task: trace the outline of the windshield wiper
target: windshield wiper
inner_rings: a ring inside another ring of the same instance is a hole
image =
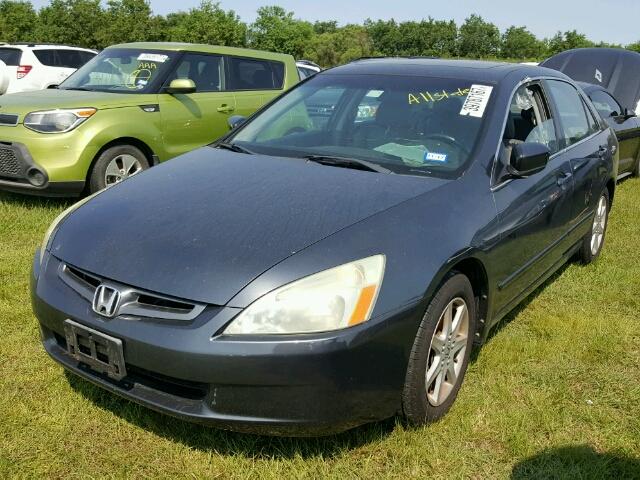
[[[325,165],[352,168],[380,173],[390,174],[394,172],[378,164],[364,160],[352,158],[326,155],[308,155],[303,157],[309,161]]]
[[[255,153],[247,149],[246,148],[234,143],[228,143],[222,142],[214,145],[215,148],[217,148],[229,150],[238,153],[250,154],[254,154]]]
[[[95,90],[83,87],[65,87],[61,88],[59,87],[57,88],[63,90],[82,91],[87,91],[91,92],[95,91]]]

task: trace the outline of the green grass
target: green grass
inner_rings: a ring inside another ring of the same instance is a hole
[[[408,477],[421,478],[640,478],[640,221],[640,180],[628,180],[619,185],[603,254],[596,264],[587,267],[571,264],[523,303],[496,331],[469,368],[461,393],[451,412],[440,422],[418,430],[405,427],[393,419],[332,437],[315,439],[271,438],[225,432],[184,423],[153,412],[105,392],[87,382],[68,375],[46,355],[40,344],[38,329],[29,304],[28,279],[32,256],[48,224],[67,203],[0,194],[0,477],[167,477],[342,478]]]

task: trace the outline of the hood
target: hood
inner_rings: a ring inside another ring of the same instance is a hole
[[[38,91],[17,93],[0,96],[0,113],[20,114],[20,122],[26,114],[35,111],[69,108],[76,108],[93,107],[99,109],[116,108],[158,102],[155,94],[130,94],[99,92],[91,92],[54,89],[47,89]]]
[[[51,253],[61,260],[102,277],[154,292],[199,302],[223,305],[255,278],[279,262],[312,244],[363,219],[437,187],[446,181],[431,178],[381,174],[320,165],[297,159],[242,154],[204,147],[156,167],[107,190],[76,210],[64,220],[53,240]]]

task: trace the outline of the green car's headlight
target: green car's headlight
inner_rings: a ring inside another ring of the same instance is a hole
[[[45,252],[50,249],[52,241],[59,226],[64,219],[75,210],[99,194],[105,190],[101,190],[75,203],[58,215],[53,221],[45,233],[40,250],[40,262],[41,264],[45,254]]]
[[[281,287],[258,299],[233,320],[225,330],[223,334],[287,334],[320,332],[340,329],[366,322],[370,318],[383,280],[385,264],[385,255],[376,255],[330,269],[310,276]]]
[[[64,109],[45,111],[32,112],[26,115],[23,122],[25,127],[40,133],[64,133],[73,130],[89,118],[95,114],[97,110],[94,108],[83,108],[79,109]]]

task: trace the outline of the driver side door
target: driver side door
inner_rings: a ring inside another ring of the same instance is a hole
[[[500,152],[496,161],[492,190],[498,213],[500,236],[499,243],[491,253],[495,270],[492,276],[497,279],[496,292],[496,312],[503,312],[510,309],[532,287],[553,268],[561,258],[561,253],[557,247],[564,236],[571,220],[572,212],[573,179],[570,162],[567,156],[559,154],[555,120],[552,115],[548,99],[541,84],[535,82],[520,87],[513,96],[507,119]],[[506,172],[512,150],[518,143],[544,143],[549,148],[551,155],[545,170],[524,178],[512,178]]]
[[[234,93],[225,89],[224,61],[222,56],[198,53],[186,53],[178,62],[174,70],[168,77],[163,87],[167,87],[173,79],[190,79],[196,84],[196,92],[187,94],[179,94],[159,93],[159,105],[162,121],[163,141],[166,151],[173,157],[208,144],[225,134],[229,130],[228,119],[236,109]]]

